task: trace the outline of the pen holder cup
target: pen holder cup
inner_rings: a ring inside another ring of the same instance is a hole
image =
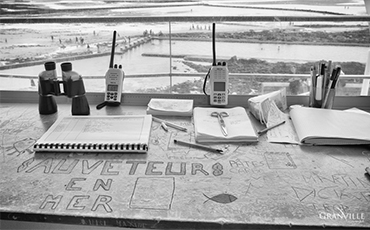
[[[316,92],[316,90],[315,89],[311,89],[310,91],[309,100],[309,107],[320,108],[322,107],[322,100],[318,100],[315,98]]]
[[[334,101],[336,93],[336,89],[329,89],[329,90],[325,99],[324,106],[325,109],[332,109],[333,105],[334,105]]]
[[[315,92],[314,87],[311,86],[310,89],[309,99],[309,103],[308,105],[309,107],[313,107],[314,105],[314,98]]]
[[[70,79],[63,81],[63,84],[65,95],[70,98],[77,96],[80,96],[85,94],[85,90],[84,85],[82,78],[81,79],[75,80]]]

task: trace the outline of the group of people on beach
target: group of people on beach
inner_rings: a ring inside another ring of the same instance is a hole
[[[208,25],[204,25],[204,29],[203,28],[203,26],[201,25],[196,25],[196,27],[193,23],[192,26],[191,25],[190,30],[206,30],[211,30],[211,26],[210,25],[206,26]]]
[[[75,37],[75,43],[79,43],[79,44],[83,45],[85,40],[83,37]],[[72,41],[73,43],[72,38],[68,38],[70,39],[66,39],[65,42],[66,43],[72,43]],[[59,43],[62,44],[63,42],[63,41],[60,37],[59,39]],[[51,35],[51,40],[54,41],[54,37],[55,36]]]

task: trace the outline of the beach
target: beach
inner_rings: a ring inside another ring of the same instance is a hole
[[[202,22],[184,22],[160,23],[149,22],[145,23],[81,23],[77,21],[73,23],[43,23],[1,24],[0,55],[0,74],[6,68],[8,72],[13,64],[40,62],[64,58],[110,52],[113,30],[117,31],[117,51],[123,50],[129,45],[142,38],[145,33],[155,36],[162,34],[168,35],[170,29],[172,33],[196,33],[203,32],[210,33],[210,23]],[[82,17],[107,15],[112,16],[213,16],[232,15],[236,16],[245,15],[274,15],[278,16],[291,15],[309,16],[335,14],[350,15],[362,15],[366,13],[363,1],[323,1],[313,4],[296,1],[274,1],[273,3],[265,1],[219,1],[189,2],[169,1],[155,4],[151,2],[140,5],[134,2],[119,2],[108,5],[103,2],[83,1],[67,1],[63,2],[43,0],[45,1],[30,1],[46,17],[55,17],[76,15]],[[293,30],[304,23],[295,23],[281,22],[277,21],[273,22],[251,22],[235,23],[223,22],[217,24],[217,33],[226,32],[230,33],[251,30],[259,31],[275,29]],[[334,22],[325,22],[329,26],[325,28],[310,28],[310,30],[323,30],[327,31],[352,30],[351,25],[356,25],[356,22],[347,23],[351,26],[343,27],[329,27],[337,24]],[[177,71],[193,71],[183,65],[181,61],[174,59],[173,64]],[[24,14],[11,14],[6,16],[25,16]],[[12,74],[17,74],[18,69],[13,69]],[[42,65],[38,64],[41,72],[43,68]],[[14,1],[3,1],[8,4]],[[35,76],[35,72],[29,75]]]
[[[162,33],[167,34],[169,29],[168,23],[77,23],[63,24],[59,23],[43,24],[1,24],[1,38],[0,43],[1,65],[6,65],[10,62],[27,61],[43,58],[52,58],[60,56],[101,52],[106,52],[105,45],[111,41],[113,29],[118,32],[118,41],[124,42],[130,37],[142,36],[145,30],[150,31],[155,34]],[[104,4],[91,1],[68,1],[58,4],[59,1],[30,1],[41,9],[47,8],[53,9],[52,13],[46,13],[41,16],[57,16],[61,14],[68,17],[69,11],[75,15],[90,16],[99,16],[105,12],[110,16],[159,16],[163,15],[170,16],[204,16],[215,15],[219,16],[226,15],[288,15],[320,15],[320,11],[354,15],[366,14],[363,1],[333,1],[329,3],[320,5],[294,4],[294,0],[289,4],[280,4],[276,1],[267,5],[261,0],[258,5],[255,1],[206,1],[209,5],[200,5],[196,2],[182,2],[170,1],[165,4],[146,4],[140,5],[133,3],[114,3],[118,6],[112,9],[112,5]],[[217,32],[224,32],[242,31],[250,29],[260,30],[274,27],[273,23],[243,23],[231,25],[227,23],[223,23],[217,26]],[[172,23],[171,33],[190,32],[198,32],[189,30],[194,25],[203,28],[208,28],[210,24],[204,23],[188,22],[190,23]],[[270,10],[258,8],[245,8],[246,6],[253,7],[277,8],[286,10]],[[288,11],[291,9],[308,10],[313,11]],[[285,27],[281,22],[278,26]],[[3,4],[11,1],[4,0]],[[329,1],[321,1],[324,3]]]

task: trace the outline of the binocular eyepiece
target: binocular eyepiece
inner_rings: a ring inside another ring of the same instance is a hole
[[[85,90],[83,80],[81,76],[76,72],[72,70],[72,65],[69,61],[61,64],[62,74],[62,81],[58,80],[55,68],[56,66],[55,62],[47,62],[43,65],[45,66],[45,70],[39,74],[39,86],[38,90],[39,94],[39,114],[52,114],[57,112],[57,105],[54,96],[58,96],[62,95],[72,99],[72,115],[90,115],[90,110],[89,105],[87,99],[85,95]],[[64,85],[63,86],[63,93],[61,90],[60,84]]]

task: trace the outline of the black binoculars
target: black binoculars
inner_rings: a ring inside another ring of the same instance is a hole
[[[46,62],[44,65],[46,70],[39,74],[39,85],[38,89],[39,95],[39,114],[52,114],[57,112],[57,105],[54,96],[58,96],[62,95],[72,99],[72,115],[90,115],[90,108],[87,99],[85,95],[85,90],[83,81],[81,76],[72,70],[72,64],[68,62],[61,64],[62,72],[62,76],[63,80],[61,81],[57,79],[55,68],[55,62]],[[60,84],[64,85],[63,86],[63,93],[61,90]]]

